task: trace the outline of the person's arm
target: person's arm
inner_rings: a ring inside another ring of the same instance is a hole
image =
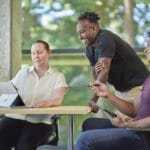
[[[113,121],[112,119],[112,124],[113,124],[118,127],[127,128],[150,128],[150,117],[145,117],[145,118],[135,121],[128,121],[130,122],[124,121],[120,121],[120,122],[114,119]]]
[[[66,91],[66,88],[64,87],[59,87],[61,88],[57,88],[54,90],[53,97],[47,101],[44,100],[40,102],[35,103],[33,106],[34,107],[44,108],[49,107],[57,106],[61,105],[62,102]]]
[[[94,91],[95,95],[103,97],[107,97],[110,102],[115,106],[116,106],[118,110],[119,110],[123,113],[129,115],[127,116],[132,116],[132,118],[135,114],[135,108],[133,104],[126,101],[117,97],[110,92],[107,87],[106,84],[102,83],[99,83],[99,86],[94,86],[94,84],[91,86],[93,91]]]
[[[131,103],[119,98],[111,93],[110,91],[107,97],[110,102],[115,106],[116,106],[118,110],[122,112],[122,113],[127,115],[131,117],[134,117],[135,115],[135,108],[133,104],[134,103]]]
[[[134,121],[128,124],[128,127],[143,128],[150,128],[150,117],[147,117],[136,121]]]
[[[95,66],[92,66],[91,69],[92,71],[92,75],[95,81],[97,78],[97,76],[95,70]]]
[[[108,75],[110,68],[112,58],[111,60],[111,58],[103,57],[104,58],[99,58],[99,59],[95,66],[93,68],[92,66],[92,71],[93,77],[96,81],[97,82],[106,83],[108,79]],[[97,102],[97,101],[99,97],[100,96],[97,96],[94,92],[91,98],[92,101]]]
[[[96,75],[96,80],[97,82],[106,83],[108,80],[108,76],[110,68],[112,58],[104,57],[103,58],[99,58],[98,61],[95,66],[95,70],[97,77]]]

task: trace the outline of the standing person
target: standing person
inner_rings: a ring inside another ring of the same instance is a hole
[[[86,48],[86,55],[90,63],[92,70],[93,76],[96,82],[100,82],[104,83],[108,82],[114,86],[116,90],[116,96],[117,94],[120,98],[124,98],[128,97],[130,102],[132,103],[134,98],[141,89],[140,85],[141,86],[148,75],[149,73],[146,67],[142,62],[135,52],[133,48],[126,42],[118,36],[110,31],[101,29],[97,21],[101,18],[94,12],[85,12],[79,16],[78,21],[76,28],[79,38]],[[83,131],[92,128],[95,123],[93,122],[97,120],[96,118],[91,118],[86,121]],[[94,101],[96,102],[99,97],[94,94],[93,95],[90,100],[90,101]],[[89,101],[89,105],[93,106],[93,111],[97,111],[92,104]],[[103,69],[104,67],[105,65],[105,69]]]
[[[148,76],[144,82],[143,89],[141,94],[139,94],[140,102],[137,98],[132,106],[131,106],[129,102],[122,100],[111,93],[108,89],[104,83],[99,83],[99,87],[92,85],[92,88],[95,94],[99,96],[106,97],[115,105],[116,105],[121,109],[119,110],[130,112],[134,118],[133,120],[127,121],[126,121],[119,117],[119,116],[114,119],[112,117],[111,122],[112,123],[111,128],[107,129],[97,129],[83,132],[78,139],[77,144],[77,150],[121,150],[134,150],[132,149],[141,150],[150,150],[150,101],[149,97],[150,93],[150,76]],[[150,45],[148,44],[149,45],[146,49],[145,51],[148,62],[150,63]]]
[[[63,74],[55,71],[49,66],[48,61],[49,57],[51,53],[48,43],[42,40],[38,40],[32,44],[31,49],[31,55],[33,66],[21,69],[17,74],[11,81],[16,88],[19,94],[25,105],[38,108],[45,108],[49,107],[58,106],[62,103],[67,86],[65,79]],[[15,150],[36,150],[37,146],[44,141],[50,136],[49,134],[52,130],[52,125],[51,119],[52,115],[18,115],[10,114],[3,117],[0,121],[0,150],[11,150],[11,147],[15,147]]]

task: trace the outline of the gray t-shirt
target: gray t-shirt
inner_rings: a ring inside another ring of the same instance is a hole
[[[115,34],[109,31],[105,30],[101,30],[98,36],[97,35],[96,46],[94,47],[91,46],[93,45],[89,45],[86,49],[86,55],[92,67],[93,66],[95,65],[99,58],[108,57],[108,58],[112,58],[110,69],[108,82],[114,86],[118,91],[125,91],[129,90],[134,87],[142,85],[145,79],[149,74],[148,70],[146,67],[137,55],[134,50],[130,45]]]

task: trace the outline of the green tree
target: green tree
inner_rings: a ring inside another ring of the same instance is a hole
[[[134,27],[133,14],[134,0],[126,0],[122,1],[124,2],[124,39],[126,39],[126,41],[132,45],[134,45],[134,29],[133,31]]]
[[[149,13],[150,6],[148,0],[117,0],[119,1],[113,0],[65,0],[22,0],[23,16],[23,48],[28,49],[33,41],[37,39],[43,39],[49,41],[51,44],[51,48],[56,48],[60,49],[67,48],[79,48],[83,47],[81,43],[78,39],[75,29],[78,15],[82,12],[87,10],[96,11],[101,17],[100,23],[102,28],[106,28],[111,30],[117,33],[121,36],[126,35],[127,39],[130,43],[134,43],[135,40],[135,46],[139,46],[141,44],[138,37],[142,37],[144,31],[149,25],[150,20]],[[129,2],[128,5],[123,4],[125,1]],[[131,10],[129,12],[127,15],[127,10]],[[126,9],[127,7],[131,9],[127,9]],[[129,17],[126,16],[129,14]]]

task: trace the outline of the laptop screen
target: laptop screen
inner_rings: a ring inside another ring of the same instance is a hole
[[[0,82],[0,107],[10,107],[14,102],[18,96],[17,90],[15,88],[11,82],[10,81],[8,82]]]
[[[10,81],[8,82],[0,82],[0,95],[5,94],[17,94],[17,91],[12,83]]]

